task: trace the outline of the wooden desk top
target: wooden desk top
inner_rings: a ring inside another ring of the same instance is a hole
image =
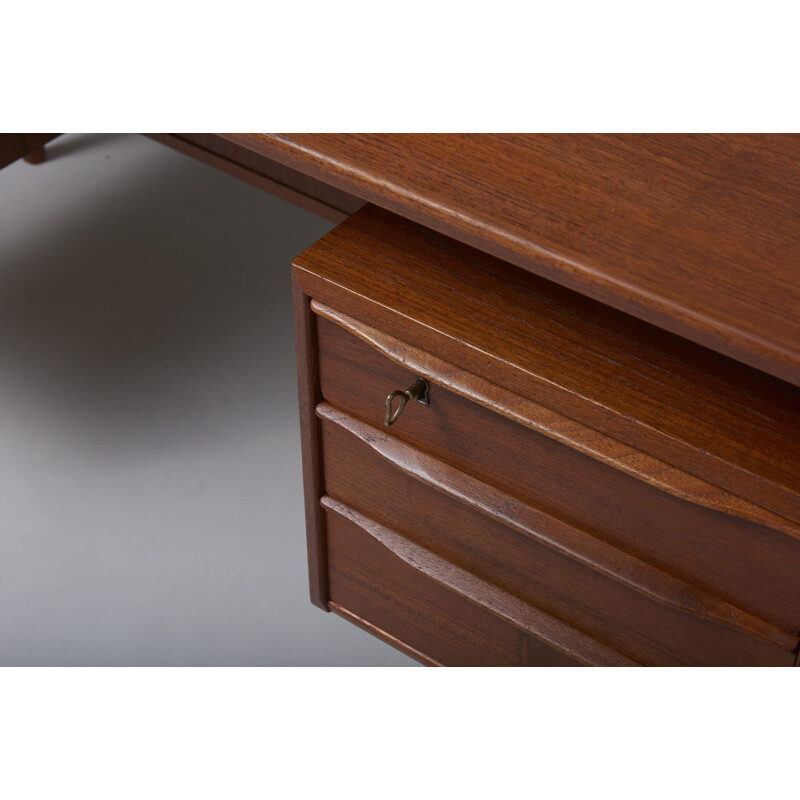
[[[347,134],[223,134],[222,138],[515,264],[788,381],[800,385],[800,135],[550,135],[492,134],[469,135]]]

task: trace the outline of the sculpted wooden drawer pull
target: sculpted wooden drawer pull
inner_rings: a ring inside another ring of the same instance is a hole
[[[396,390],[391,392],[386,399],[386,410],[384,422],[385,426],[390,426],[395,423],[400,416],[409,400],[415,399],[420,403],[424,405],[429,405],[429,384],[422,378],[418,376],[407,390]],[[394,411],[392,408],[395,398],[399,398],[399,403]]]

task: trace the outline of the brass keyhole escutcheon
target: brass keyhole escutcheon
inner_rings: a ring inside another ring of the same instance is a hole
[[[385,414],[384,425],[388,427],[394,424],[400,416],[409,400],[416,400],[423,405],[428,406],[430,402],[429,397],[429,386],[425,378],[417,377],[412,384],[407,390],[396,390],[391,392],[386,399],[386,410]],[[393,404],[396,398],[400,401],[393,410]]]

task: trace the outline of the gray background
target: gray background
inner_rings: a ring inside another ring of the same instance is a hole
[[[49,161],[36,167],[20,161],[0,171],[0,665],[414,665],[412,660],[337,617],[314,608],[308,600],[289,274],[291,259],[332,227],[329,223],[140,136],[69,135],[48,146]]]

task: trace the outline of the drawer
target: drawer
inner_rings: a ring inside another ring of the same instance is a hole
[[[580,635],[562,631],[558,622],[537,613],[515,614],[513,598],[500,591],[479,583],[441,559],[339,503],[323,497],[327,535],[330,601],[335,610],[424,662],[434,665],[455,666],[578,666],[581,661],[525,631],[524,626],[532,626],[547,636],[548,625],[563,648],[581,649]],[[624,664],[625,660],[609,654],[609,663]]]
[[[790,665],[796,662],[800,624],[800,445],[797,422],[800,393],[791,387],[563,290],[368,206],[294,261],[294,282],[311,599],[432,663],[549,664],[565,657],[579,664]],[[384,427],[386,393],[409,386],[419,375],[430,384],[430,405],[409,402],[393,426]]]
[[[571,526],[673,576],[726,603],[724,617],[743,611],[791,631],[800,626],[800,541],[746,519],[685,500],[531,428],[524,409],[517,405],[513,418],[468,396],[445,387],[467,385],[472,376],[449,364],[437,363],[432,371],[422,358],[414,370],[400,361],[415,349],[401,343],[392,343],[384,352],[374,344],[376,332],[339,314],[335,316],[374,341],[370,343],[325,316],[317,315],[318,365],[321,395],[328,403],[377,429],[384,429],[385,400],[389,390],[408,387],[420,373],[430,382],[431,405],[409,404],[389,431],[392,436],[432,455]],[[321,314],[334,313],[318,306]]]
[[[740,627],[729,624],[728,608],[684,583],[674,581],[631,560],[630,569],[639,569],[638,582],[652,590],[649,595],[637,590],[609,570],[602,573],[597,563],[619,564],[620,554],[586,540],[581,548],[581,532],[475,480],[448,465],[324,403],[316,409],[321,422],[322,462],[327,496],[425,549],[489,586],[501,587],[524,605],[546,612],[641,664],[762,666],[776,664],[792,665],[795,640],[770,626],[739,619]],[[680,609],[652,596],[659,592],[684,604]],[[560,541],[572,543],[572,554],[553,546]],[[717,620],[702,616],[717,612]]]

